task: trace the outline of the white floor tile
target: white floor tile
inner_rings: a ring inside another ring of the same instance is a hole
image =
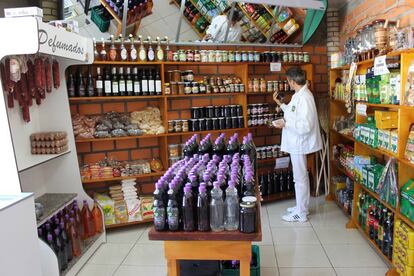
[[[133,248],[130,253],[122,264],[122,265],[149,266],[166,266],[166,261],[164,255],[164,250],[163,245],[153,244],[136,244]]]
[[[273,247],[273,240],[271,232],[270,226],[265,224],[262,224],[262,241],[260,242],[254,242],[254,244],[261,245],[272,245]]]
[[[320,268],[327,267],[332,267],[321,245],[277,245],[275,247],[277,256],[277,260],[279,267],[304,267],[302,268],[311,267],[316,267]]]
[[[286,200],[278,202],[270,203],[265,205],[268,211],[269,215],[272,214],[277,214],[286,213],[286,209],[289,207],[295,206],[295,200],[293,199],[289,200]]]
[[[311,227],[311,225],[309,221],[301,223],[299,222],[287,222],[282,220],[282,217],[284,213],[276,214],[278,213],[270,213],[268,208],[269,216],[269,222],[271,227],[287,227],[291,228],[306,227]]]
[[[117,269],[118,265],[99,265],[91,264],[87,263],[77,275],[78,276],[112,276],[116,269]]]
[[[191,29],[193,27],[182,17],[181,17],[179,12],[177,12],[175,13],[170,15],[163,18],[163,21],[169,23],[167,24],[175,29],[177,29],[179,21],[180,20],[182,20],[181,26],[180,33],[183,33]]]
[[[335,272],[336,271],[338,276],[374,276],[385,275],[385,274],[388,270],[388,268],[377,268],[371,267],[369,268],[335,268]]]
[[[366,240],[362,236],[356,229],[347,229],[343,226],[339,225],[331,226],[324,226],[314,225],[314,229],[319,239],[323,245],[330,244],[367,244]]]
[[[112,230],[107,232],[107,242],[110,243],[120,243],[135,244],[137,241],[146,230],[147,227],[143,226],[140,226],[136,227],[131,227],[124,229],[120,229]]]
[[[179,9],[174,4],[170,4],[170,1],[164,0],[154,0],[153,3],[154,3],[153,10],[155,10],[161,17],[165,17],[169,15],[178,11]]]
[[[90,264],[115,265],[119,265],[124,259],[127,256],[133,245],[131,244],[121,244],[105,243],[107,244],[102,244],[92,257],[88,262]]]
[[[272,228],[272,234],[275,245],[292,244],[314,244],[319,245],[320,243],[316,234],[312,227],[298,227],[293,229],[289,228]]]
[[[319,212],[316,211],[313,213],[308,217],[310,222],[313,226],[335,226],[339,225],[345,227],[346,224],[349,220],[338,207],[335,209],[330,209]]]
[[[260,275],[263,276],[279,276],[279,272],[277,268],[269,268],[261,267],[260,270]]]
[[[137,244],[157,244],[161,245],[164,243],[161,241],[155,241],[149,240],[148,235],[148,233],[151,228],[152,227],[147,227],[147,229],[143,232],[138,241]]]
[[[328,256],[334,267],[339,267],[343,268],[350,267],[384,267],[385,263],[381,259],[368,244],[364,245],[348,244],[337,244],[333,245],[325,245],[324,247]]]
[[[260,248],[260,265],[261,267],[265,267],[276,268],[277,266],[276,258],[274,250],[274,247],[272,246],[261,245]]]
[[[163,18],[155,11],[153,11],[153,13],[147,16],[146,16],[141,20],[140,25],[140,26],[144,27],[148,25],[153,24],[153,23],[161,20]]]
[[[336,274],[333,268],[280,268],[280,276],[336,276]]]
[[[165,266],[127,266],[121,265],[118,269],[114,275],[115,276],[138,276],[142,275],[159,276],[163,276],[167,275],[167,267]]]

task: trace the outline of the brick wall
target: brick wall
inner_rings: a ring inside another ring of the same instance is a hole
[[[339,21],[339,11],[335,9],[329,9],[326,14],[327,20],[327,49],[328,61],[328,65],[330,68],[330,64],[331,60],[330,59],[332,54],[339,51],[340,44]]]
[[[40,2],[40,6],[43,10],[43,20],[46,22],[56,20],[58,19],[58,0],[41,0]]]
[[[414,25],[414,0],[354,0],[347,4],[339,10],[340,22],[340,41],[342,46],[348,37],[355,35],[356,30],[368,23],[369,23],[378,18],[393,20],[400,20],[400,26],[402,27]]]

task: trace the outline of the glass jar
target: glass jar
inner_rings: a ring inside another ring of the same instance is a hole
[[[279,88],[278,86],[278,91],[280,92],[284,92],[285,90],[284,91],[284,86],[283,81],[279,81],[278,84]]]
[[[245,91],[245,89],[244,84],[238,84],[239,88],[239,92],[242,93],[246,92]]]
[[[222,51],[222,62],[228,62],[229,61],[228,56],[228,51]]]
[[[256,78],[254,78],[253,81],[253,92],[257,93],[258,91],[259,93],[260,87],[260,80]]]
[[[253,92],[253,80],[252,79],[248,79],[248,92]]]
[[[254,62],[255,61],[255,57],[254,52],[250,51],[248,53],[248,61],[250,62]]]
[[[299,52],[298,55],[298,59],[300,63],[304,62],[304,53],[303,52]]]
[[[241,55],[241,61],[243,62],[247,62],[248,60],[248,53],[245,51],[243,51]]]
[[[235,55],[233,51],[229,51],[228,56],[228,61],[230,62],[234,62],[235,60]]]
[[[372,48],[375,47],[378,49],[384,49],[388,43],[388,32],[387,28],[384,28],[385,20],[381,19],[378,19],[373,22],[370,28],[370,42],[372,46]]]
[[[199,90],[200,94],[205,94],[206,92],[206,84],[204,84],[201,80],[199,83]]]
[[[178,83],[176,82],[171,82],[170,84],[171,90],[171,94],[173,95],[177,95],[179,93],[178,88]]]
[[[260,92],[264,93],[265,91],[266,93],[266,80],[263,78],[261,78],[260,81]]]
[[[189,130],[189,125],[187,120],[183,120],[181,121],[182,123],[182,132],[188,132]]]
[[[185,91],[184,82],[178,82],[178,94],[180,95],[184,95],[185,93]]]
[[[193,82],[192,85],[192,94],[199,94],[199,84],[197,82]]]
[[[397,22],[395,21],[389,21],[388,24],[388,48],[392,51],[398,50],[397,49],[397,35],[398,31],[397,26]]]
[[[184,87],[184,93],[186,94],[190,94],[192,93],[192,89],[191,84],[190,82],[185,82]]]
[[[259,52],[258,51],[254,51],[254,62],[260,62],[261,60],[261,56]]]
[[[273,92],[273,82],[272,81],[268,81],[267,83],[267,87],[266,92]]]
[[[242,59],[241,55],[239,51],[235,51],[235,62],[241,62]]]
[[[208,53],[208,62],[215,62],[216,58],[216,54],[214,50],[209,50]]]
[[[164,93],[165,95],[169,95],[171,94],[171,90],[170,83],[166,83],[164,86]]]
[[[290,87],[287,81],[284,81],[284,90],[285,92],[289,92],[290,91]]]
[[[283,52],[282,58],[283,56],[283,62],[288,62],[289,60],[289,56],[287,52]]]
[[[174,129],[175,132],[182,132],[182,121],[180,120],[175,120],[175,124]]]
[[[218,50],[216,52],[216,57],[215,55],[216,62],[221,63],[223,61],[222,58],[222,51]]]
[[[294,52],[293,55],[293,59],[295,63],[298,62],[299,62],[299,56],[297,52]]]
[[[171,144],[169,145],[168,146],[168,153],[169,157],[179,157],[179,145],[177,144]]]
[[[294,56],[292,52],[288,52],[288,61],[289,63],[293,63],[294,61]]]
[[[199,51],[197,50],[195,50],[194,53],[194,61],[196,62],[200,62],[201,60],[201,56]]]
[[[201,62],[208,62],[208,52],[205,50],[201,50],[200,52]]]
[[[240,91],[239,84],[230,84],[230,86],[233,86],[233,92],[235,93],[239,93]]]
[[[194,61],[194,55],[192,50],[187,50],[186,58],[188,62],[190,62]]]
[[[188,70],[184,72],[184,81],[189,82],[195,81],[194,80],[194,74],[192,70]]]
[[[186,52],[184,50],[180,50],[179,53],[179,61],[181,62],[185,62],[187,58]]]
[[[310,62],[310,57],[308,52],[304,52],[303,55],[303,62],[308,63]]]
[[[253,199],[245,199],[251,197],[243,197],[242,201],[240,204],[240,232],[245,233],[252,233],[256,232],[256,201],[253,201]]]
[[[170,120],[169,122],[168,120],[168,132],[170,133],[174,132],[174,124],[175,126],[174,121]]]

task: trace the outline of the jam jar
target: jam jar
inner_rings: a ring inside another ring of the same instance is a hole
[[[243,51],[241,55],[241,61],[243,62],[247,62],[248,60],[248,53],[245,51]]]
[[[200,90],[199,89],[199,84],[197,82],[193,82],[192,85],[192,94],[199,94]]]
[[[218,50],[216,50],[216,58],[215,56],[216,62],[217,62],[219,63],[223,61],[222,51]]]
[[[254,61],[256,62],[260,62],[261,58],[261,56],[259,52],[258,51],[254,51]]]
[[[208,53],[208,62],[215,62],[216,60],[216,54],[214,50],[209,50]]]
[[[187,50],[186,57],[187,61],[190,62],[194,61],[194,54],[192,50]]]
[[[228,62],[229,60],[228,51],[222,51],[222,62]]]
[[[208,62],[208,51],[204,50],[201,50],[200,52],[201,62]]]
[[[242,59],[241,55],[239,51],[235,51],[235,62],[241,62]]]
[[[184,93],[186,94],[190,94],[192,93],[192,89],[191,84],[190,82],[185,82],[184,85]]]
[[[186,52],[184,50],[180,50],[179,53],[179,61],[181,62],[185,62],[187,58]]]
[[[171,93],[171,88],[169,83],[166,83],[164,86],[164,94],[166,95],[170,95]]]
[[[174,53],[173,51],[173,55],[172,60],[175,61],[179,61],[179,54],[176,50]]]
[[[200,62],[201,60],[201,56],[199,51],[197,50],[195,50],[194,53],[194,61],[196,62]]]
[[[254,62],[255,61],[255,57],[254,52],[250,51],[248,53],[248,61],[250,62]]]

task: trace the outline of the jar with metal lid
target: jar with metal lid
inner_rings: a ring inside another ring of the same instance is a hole
[[[250,105],[252,106],[251,110],[251,114],[254,115],[258,114],[258,106],[259,105],[255,104]]]
[[[217,77],[216,82],[217,85],[219,86],[223,85],[223,79],[221,77]]]
[[[299,56],[298,52],[294,52],[293,54],[293,58],[294,62],[299,62]]]
[[[248,53],[248,61],[250,62],[254,62],[255,61],[255,57],[254,52],[250,51]]]
[[[178,94],[181,95],[185,94],[185,87],[184,82],[178,82]]]
[[[176,82],[171,82],[170,84],[171,94],[173,95],[177,95],[178,93],[178,83]]]
[[[259,52],[258,51],[254,51],[254,62],[260,62],[261,60],[261,56]]]
[[[252,79],[248,79],[248,92],[253,92],[253,80]]]
[[[166,83],[164,86],[164,93],[165,95],[169,95],[171,94],[171,90],[170,83]]]
[[[240,227],[240,232],[245,233],[252,233],[256,232],[256,201],[252,199],[245,199],[248,197],[243,197],[242,201],[240,204],[240,224],[239,229]],[[256,197],[251,197],[254,198]]]
[[[258,124],[258,115],[252,115],[252,126],[257,126]]]
[[[225,93],[229,93],[234,92],[234,86],[233,84],[233,89],[231,89],[232,84],[224,86],[225,90]]]
[[[248,60],[248,53],[245,51],[243,51],[241,55],[241,61],[243,62],[247,62]]]
[[[188,132],[189,130],[189,125],[187,120],[183,120],[181,121],[182,123],[182,131],[184,132]]]
[[[204,84],[204,83],[200,81],[199,84],[199,90],[200,94],[205,94],[206,92],[206,84]]]
[[[200,62],[201,60],[201,56],[199,51],[197,50],[195,50],[194,53],[194,61],[196,62]]]
[[[180,50],[179,53],[179,61],[181,62],[185,62],[187,58],[186,52],[184,50]]]
[[[188,70],[184,71],[184,81],[189,82],[195,81],[194,80],[194,74],[192,70]]]
[[[190,62],[194,61],[194,54],[192,50],[187,50],[186,57],[188,62]]]
[[[190,82],[185,82],[184,85],[184,93],[186,94],[190,94],[192,93],[192,89],[191,84]]]
[[[199,94],[199,84],[197,82],[193,82],[192,85],[192,94]]]
[[[179,144],[172,144],[168,145],[168,154],[170,158],[179,157]]]
[[[304,52],[303,55],[303,62],[308,63],[310,62],[310,57],[308,52]]]
[[[252,116],[249,116],[248,119],[248,127],[251,127],[252,125]]]
[[[204,50],[201,50],[200,52],[201,62],[208,62],[208,51]]]
[[[278,81],[278,86],[279,84],[278,91],[280,92],[284,92],[285,90],[284,89],[284,85],[283,81]]]
[[[182,132],[182,121],[180,120],[176,120],[175,122],[174,131],[177,132]]]
[[[242,93],[246,92],[245,91],[245,89],[244,84],[238,84],[239,88],[239,92]]]
[[[171,70],[169,71],[167,71],[167,77],[166,81],[169,82],[175,81],[173,78],[173,71]]]
[[[216,94],[220,92],[219,87],[216,85],[210,87],[212,87],[212,93]]]
[[[235,62],[241,62],[242,58],[242,57],[239,51],[235,51]]]
[[[228,62],[229,61],[228,52],[229,51],[222,51],[222,62]]]
[[[265,91],[266,93],[266,80],[263,78],[261,78],[260,81],[260,92],[264,93]]]
[[[298,58],[299,62],[303,62],[304,60],[304,53],[303,52],[299,52],[298,54]]]
[[[268,81],[267,84],[267,91],[265,92],[273,92],[273,82],[272,81]]]
[[[226,93],[226,87],[222,85],[223,86],[218,86],[219,90],[219,93]]]
[[[272,158],[273,156],[273,147],[270,146],[266,148],[267,159],[268,158]]]
[[[235,60],[235,55],[233,51],[229,51],[228,56],[228,61],[230,62],[234,62]]]
[[[168,123],[168,132],[170,133],[174,132],[174,127],[175,125],[173,120],[169,120]]]
[[[222,63],[222,51],[218,50],[216,50],[216,57],[215,55],[216,62],[220,63],[221,61]]]
[[[174,53],[173,51],[173,59],[172,57],[173,61],[179,61],[179,54],[176,50]]]
[[[288,62],[289,60],[289,56],[287,52],[282,52],[282,56],[283,60],[282,58],[283,62]]]
[[[261,115],[258,115],[257,125],[260,126],[264,125],[263,124],[263,114],[259,114]]]
[[[263,104],[257,104],[257,114],[263,114]]]
[[[229,93],[234,93],[235,91],[236,93],[235,88],[237,85],[238,84],[228,84],[226,87],[226,92],[227,90],[227,86],[229,89]]]
[[[208,62],[215,62],[216,60],[216,54],[215,50],[209,50],[208,53]]]
[[[294,56],[292,52],[288,52],[288,62],[293,63],[294,61]]]
[[[254,78],[253,81],[253,92],[257,93],[258,91],[259,93],[260,87],[260,80],[258,78]]]

